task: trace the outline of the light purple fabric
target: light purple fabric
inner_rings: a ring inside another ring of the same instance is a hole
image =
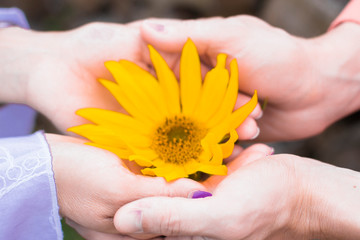
[[[6,137],[21,136],[29,134],[33,131],[36,117],[36,112],[28,106],[19,104],[9,104],[0,108],[0,137]]]
[[[56,195],[56,191],[51,162],[51,157],[47,143],[42,132],[37,132],[35,134],[23,137],[5,138],[0,139],[0,239],[29,240],[58,240],[63,239]]]
[[[13,25],[28,29],[30,28],[30,27],[27,20],[25,15],[24,14],[20,9],[14,7],[12,8],[0,8],[0,22],[4,22],[4,26],[9,26]]]

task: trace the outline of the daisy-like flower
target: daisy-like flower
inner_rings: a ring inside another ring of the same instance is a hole
[[[226,54],[219,54],[217,58],[217,65],[207,73],[204,81],[202,81],[199,55],[193,42],[189,39],[183,48],[180,64],[180,84],[174,74],[165,61],[153,47],[149,46],[150,54],[157,78],[130,61],[109,61],[104,64],[115,78],[116,82],[103,79],[99,80],[113,95],[129,115],[108,110],[93,108],[79,109],[77,114],[89,120],[95,124],[85,124],[68,129],[90,140],[88,144],[108,150],[116,154],[123,159],[128,159],[143,167],[142,174],[164,177],[168,181],[188,176],[197,172],[218,175],[226,175],[227,169],[222,159],[230,156],[238,136],[235,129],[240,125],[253,110],[257,103],[257,97],[256,90],[250,101],[233,112],[238,92],[238,67],[235,59],[230,62],[230,74],[226,67]]]

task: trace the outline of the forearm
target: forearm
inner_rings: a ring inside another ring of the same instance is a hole
[[[293,217],[297,232],[316,239],[360,239],[360,173],[346,169],[340,168],[312,160],[304,163],[296,164],[299,175],[300,181],[302,182],[301,187],[302,193],[299,198],[297,212]]]
[[[55,46],[59,47],[52,38],[52,34],[37,32],[16,27],[8,27],[10,28],[0,29],[0,83],[2,87],[0,89],[0,102],[5,103],[16,103],[29,104],[29,89],[37,77],[37,73],[46,61],[46,55],[49,55],[49,51],[53,56]]]
[[[33,64],[23,50],[25,48],[27,39],[26,37],[28,30],[23,29],[15,27],[0,29],[0,77],[1,75],[0,82],[1,86],[0,91],[0,102],[11,103],[23,103],[23,97],[25,96],[25,92],[24,92],[31,65]]]
[[[321,225],[324,237],[328,239],[360,239],[360,174],[344,169],[339,169],[339,178],[332,181],[328,181],[325,179],[322,181],[327,181],[326,187],[324,187],[324,196],[319,191],[318,196],[319,200],[323,202],[326,207],[320,216],[324,218]],[[326,193],[329,197],[325,199]]]
[[[321,88],[320,92],[322,92],[320,104],[323,106],[322,113],[326,121],[330,124],[360,109],[360,25],[348,22],[340,25],[321,37],[313,40],[312,54],[313,58],[309,61],[313,61],[314,73],[319,75],[319,79],[314,79],[314,88]]]

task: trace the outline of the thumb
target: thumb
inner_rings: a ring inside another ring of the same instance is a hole
[[[142,37],[145,41],[152,45],[159,50],[166,52],[180,52],[187,39],[190,37],[197,47],[198,51],[200,55],[206,54],[210,57],[214,57],[223,50],[224,43],[226,43],[231,36],[230,34],[234,31],[229,31],[225,19],[217,17],[218,18],[211,18],[195,20],[181,20],[159,19],[153,19],[147,20],[142,23],[140,28]]]
[[[133,194],[137,199],[147,197],[156,196],[179,197],[188,197],[192,192],[199,191],[207,191],[204,185],[196,181],[187,178],[183,178],[175,180],[176,181],[167,182],[164,178],[160,177],[152,177],[137,175],[137,180],[133,182],[131,187]]]
[[[149,197],[132,202],[124,206],[118,210],[114,217],[114,224],[117,230],[122,234],[131,234],[132,236],[136,236],[136,234],[150,234],[170,236],[199,236],[206,232],[213,231],[209,226],[214,225],[215,217],[220,215],[215,213],[217,208],[212,206],[214,201],[214,197],[197,199],[159,197]],[[209,216],[209,209],[211,209],[211,216]]]

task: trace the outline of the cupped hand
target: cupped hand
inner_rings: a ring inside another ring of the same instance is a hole
[[[143,39],[168,55],[168,61],[173,62],[174,69],[179,58],[172,53],[179,53],[184,42],[190,37],[195,43],[198,48],[202,61],[213,67],[218,53],[225,53],[229,55],[229,61],[233,58],[237,59],[240,68],[239,81],[239,87],[240,91],[249,95],[257,88],[260,100],[267,103],[263,117],[258,121],[261,131],[259,140],[269,141],[297,139],[312,136],[319,133],[332,123],[347,114],[349,110],[344,111],[341,109],[352,109],[350,112],[356,110],[354,100],[358,94],[359,88],[359,81],[350,81],[345,75],[354,76],[354,72],[350,71],[350,67],[344,67],[349,61],[344,61],[345,56],[349,56],[350,49],[357,50],[355,40],[348,43],[348,49],[336,48],[337,55],[333,53],[334,47],[348,34],[359,32],[359,29],[346,29],[342,26],[323,37],[315,39],[304,39],[293,36],[254,17],[246,16],[238,16],[227,18],[213,18],[187,21],[154,19],[142,22],[141,31]],[[345,93],[339,92],[339,89],[346,89]],[[358,62],[358,56],[353,62]],[[354,36],[350,38],[358,39]],[[350,97],[346,97],[348,93]]]
[[[126,59],[132,61],[147,69],[143,55],[147,52],[146,45],[142,43],[136,23],[126,25],[106,23],[91,23],[70,31],[52,32],[44,32],[28,31],[16,28],[5,29],[0,48],[5,56],[12,56],[3,59],[1,70],[10,83],[5,82],[3,86],[11,85],[4,94],[8,95],[5,101],[28,104],[49,118],[61,132],[66,132],[67,128],[84,123],[85,120],[75,114],[77,109],[89,107],[95,107],[119,111],[123,111],[115,99],[97,80],[98,78],[112,79],[111,75],[104,65],[104,61]]]
[[[205,189],[202,185],[189,179],[181,179],[168,184],[163,178],[155,177],[149,177],[135,174],[129,170],[126,164],[115,155],[107,151],[84,144],[83,140],[65,136],[48,134],[47,133],[46,137],[50,147],[53,160],[53,166],[57,191],[58,201],[60,208],[60,214],[68,220],[80,232],[86,236],[98,236],[101,232],[113,234],[108,236],[114,237],[114,239],[121,239],[113,224],[113,217],[118,208],[129,202],[148,196],[178,196],[187,197],[192,191]]]
[[[249,149],[232,162],[229,167],[233,171],[226,177],[213,182],[215,189],[211,197],[192,199],[180,198],[152,197],[139,200],[128,204],[119,209],[114,218],[114,223],[117,229],[123,234],[148,233],[169,236],[165,239],[224,239],[228,240],[253,239],[358,239],[360,235],[360,228],[359,207],[360,194],[358,190],[360,179],[360,173],[336,167],[313,160],[285,154],[281,155],[265,156],[266,149],[258,145],[257,149]]]

